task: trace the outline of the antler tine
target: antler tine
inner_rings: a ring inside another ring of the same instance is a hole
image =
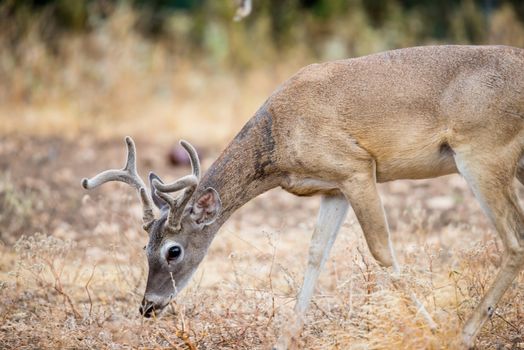
[[[144,225],[143,226],[144,230],[149,231],[149,229],[153,223],[155,218],[151,201],[152,201],[150,196],[147,192],[145,187],[142,187],[139,189],[139,193],[143,208],[143,221]]]
[[[200,163],[199,158],[197,152],[193,146],[186,141],[182,140],[179,142],[189,155],[192,169],[192,175],[187,175],[169,184],[165,184],[155,179],[152,182],[155,189],[165,193],[174,192],[178,191],[185,188],[189,189],[194,188],[198,185],[200,178]]]
[[[157,193],[170,207],[170,212],[168,220],[168,224],[171,226],[178,227],[185,207],[198,185],[200,178],[200,162],[197,152],[193,146],[186,141],[183,140],[179,142],[186,151],[190,158],[192,169],[192,174],[183,177],[169,184],[163,184],[155,178],[152,182],[153,186]],[[176,199],[166,193],[182,190],[184,189],[183,193]]]
[[[126,183],[136,188],[139,193],[143,208],[143,220],[145,225],[147,225],[154,220],[154,216],[150,197],[147,192],[145,184],[138,174],[136,164],[136,148],[134,142],[131,137],[127,136],[125,140],[127,147],[127,158],[126,163],[123,169],[111,169],[102,172],[89,179],[85,178],[82,181],[82,186],[86,189],[92,189],[110,181],[118,181]]]
[[[110,181],[118,181],[127,183],[138,190],[145,187],[143,180],[138,175],[136,165],[136,148],[134,142],[131,137],[127,136],[125,140],[127,147],[127,160],[124,169],[112,169],[104,171],[89,179],[85,178],[82,181],[82,186],[86,189],[92,189]]]
[[[184,140],[180,141],[181,146],[185,149],[188,154],[189,155],[192,168],[192,172],[194,176],[195,175],[198,180],[200,180],[200,162],[198,154],[195,148],[188,142]]]
[[[156,179],[152,181],[154,188],[159,191],[165,193],[175,192],[185,188],[192,187],[196,187],[199,181],[195,175],[187,175],[169,184],[162,183]]]
[[[170,206],[170,213],[168,219],[168,224],[174,227],[178,227],[184,209],[191,196],[194,192],[198,184],[197,176],[191,175],[187,175],[171,184],[162,184],[156,179],[153,180],[153,186],[156,190],[156,194],[164,200]],[[185,191],[176,199],[166,192],[174,192],[182,189]]]

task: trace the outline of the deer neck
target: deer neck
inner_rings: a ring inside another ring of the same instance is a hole
[[[281,177],[276,165],[275,141],[273,137],[272,127],[273,121],[270,113],[264,105],[248,122],[209,169],[200,183],[196,192],[196,197],[208,187],[214,188],[219,194],[222,204],[221,212],[218,218],[206,231],[213,236],[227,219],[239,208],[247,202],[262,193],[279,185]]]

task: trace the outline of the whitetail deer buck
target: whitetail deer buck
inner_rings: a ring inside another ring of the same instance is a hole
[[[432,46],[403,49],[357,58],[307,66],[277,89],[254,115],[200,180],[200,167],[196,152],[188,143],[182,142],[192,161],[193,173],[171,184],[165,184],[154,174],[150,175],[150,194],[136,172],[134,143],[127,137],[128,161],[124,170],[108,170],[83,183],[84,188],[90,189],[108,181],[128,182],[139,191],[143,206],[144,229],[150,234],[147,249],[149,272],[145,294],[140,311],[147,317],[163,309],[188,281],[203,258],[217,231],[236,209],[263,192],[278,186],[298,196],[323,195],[319,215],[312,239],[305,277],[295,309],[297,317],[292,336],[298,335],[316,282],[350,203],[359,221],[372,254],[382,266],[398,269],[382,204],[376,183],[400,179],[424,179],[458,172],[465,178],[486,213],[494,224],[505,246],[505,256],[501,268],[492,285],[463,328],[462,342],[470,348],[483,324],[491,316],[496,305],[524,265],[524,217],[516,196],[513,181],[515,176],[524,183],[524,49],[496,46]],[[288,347],[289,338],[280,338],[280,348]],[[158,220],[153,214],[153,203],[161,210]],[[176,199],[167,193],[180,190],[182,194]]]

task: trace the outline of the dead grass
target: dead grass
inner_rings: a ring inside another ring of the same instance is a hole
[[[286,326],[285,316],[291,312],[304,270],[309,237],[313,227],[319,200],[315,198],[297,198],[276,189],[247,204],[222,228],[193,281],[160,319],[145,320],[137,313],[148,271],[142,249],[147,239],[139,229],[140,209],[134,193],[124,186],[110,185],[86,195],[80,186],[80,179],[108,166],[119,166],[122,161],[122,136],[128,134],[137,138],[141,174],[153,168],[169,180],[188,170],[170,167],[165,160],[168,148],[181,137],[189,139],[204,151],[204,169],[278,84],[310,60],[299,49],[292,60],[262,63],[256,68],[235,74],[187,57],[172,57],[164,48],[130,33],[134,15],[124,10],[85,37],[72,37],[57,44],[58,56],[52,56],[40,42],[37,33],[30,33],[15,62],[4,49],[0,54],[0,348],[82,348],[268,349]],[[459,329],[492,280],[501,260],[501,243],[459,176],[417,182],[400,181],[381,186],[388,217],[406,281],[422,300],[440,327],[432,334],[403,294],[393,290],[387,274],[372,261],[353,214],[347,218],[316,291],[301,341],[304,349],[456,349]],[[524,274],[520,274],[483,330],[477,343],[479,349],[524,349]],[[522,27],[506,8],[493,19],[493,42],[521,40]],[[360,34],[349,31],[346,35],[363,35],[362,45],[384,48],[379,31]]]
[[[22,134],[54,136],[71,140],[88,133],[104,138],[127,134],[148,134],[161,141],[186,138],[209,145],[223,145],[237,132],[276,87],[308,61],[300,52],[293,56],[293,61],[263,62],[254,69],[239,71],[209,62],[204,58],[189,57],[170,50],[166,43],[150,41],[134,31],[138,14],[122,4],[108,20],[88,33],[81,35],[70,34],[56,39],[52,51],[40,38],[41,24],[35,23],[14,51],[7,43],[9,39],[0,33],[0,47],[7,47],[0,51],[0,135]]]
[[[72,143],[54,140],[11,137],[12,147],[4,147],[0,157],[18,161],[11,171],[19,175],[10,179],[14,188],[21,188],[54,171],[49,187],[32,195],[45,203],[45,207],[34,211],[23,229],[2,232],[10,238],[26,234],[15,246],[8,244],[0,246],[0,344],[5,348],[102,348],[267,349],[286,326],[285,316],[291,312],[304,269],[309,235],[312,230],[318,198],[300,199],[278,190],[272,191],[249,203],[232,217],[216,238],[207,257],[189,286],[163,316],[154,320],[143,320],[138,313],[138,306],[142,296],[147,268],[142,248],[147,239],[139,230],[139,207],[134,194],[126,186],[112,185],[86,196],[77,181],[85,174],[121,160],[122,141],[100,142],[83,140]],[[492,279],[500,262],[501,252],[500,243],[461,179],[457,175],[439,179],[417,182],[396,182],[381,186],[400,259],[406,268],[405,279],[421,298],[440,327],[434,334],[426,327],[404,295],[393,289],[387,274],[377,266],[369,254],[353,214],[346,220],[320,282],[308,316],[301,346],[308,349],[454,349],[461,325]],[[524,278],[523,274],[510,289],[491,321],[485,326],[478,342],[479,349],[517,349],[522,346],[524,327]],[[141,169],[151,167],[163,174],[179,175],[188,170],[168,167],[162,155],[163,145],[137,140],[142,156]],[[51,148],[57,154],[29,172],[23,164],[37,152],[48,154]],[[44,218],[56,202],[53,219]],[[92,153],[101,154],[100,158],[90,158]]]

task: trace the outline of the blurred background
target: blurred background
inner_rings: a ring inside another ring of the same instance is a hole
[[[136,139],[140,175],[153,170],[169,182],[190,172],[189,166],[174,146],[181,137],[197,146],[205,170],[276,87],[303,66],[316,62],[359,56],[390,49],[427,44],[502,44],[524,47],[524,0],[467,0],[253,0],[252,14],[240,21],[233,21],[238,5],[232,0],[0,0],[0,348],[87,349],[97,348],[268,349],[286,324],[285,314],[291,312],[301,280],[319,198],[298,198],[278,189],[264,194],[237,211],[222,229],[191,283],[161,319],[145,320],[137,313],[147,275],[147,262],[142,249],[148,238],[140,229],[140,204],[134,191],[124,184],[110,184],[89,192],[80,187],[81,178],[124,165],[124,134]],[[441,328],[435,333],[425,326],[410,303],[388,283],[389,277],[371,258],[356,219],[350,211],[323,274],[301,340],[303,349],[456,349],[459,329],[488,286],[501,262],[502,244],[461,177],[454,175],[425,181],[399,181],[379,185],[400,262],[407,267],[407,280]],[[478,349],[518,349],[524,344],[524,274],[520,275],[481,334]],[[524,198],[524,187],[519,187],[520,198]]]
[[[358,56],[389,49],[428,44],[502,44],[524,47],[524,2],[517,0],[449,0],[443,1],[421,0],[253,0],[253,12],[239,23],[233,20],[237,5],[234,0],[73,0],[0,0],[0,129],[4,134],[18,131],[76,137],[79,133],[93,132],[102,137],[107,136],[153,132],[157,139],[188,138],[199,142],[223,146],[277,86],[304,65],[315,62]]]

